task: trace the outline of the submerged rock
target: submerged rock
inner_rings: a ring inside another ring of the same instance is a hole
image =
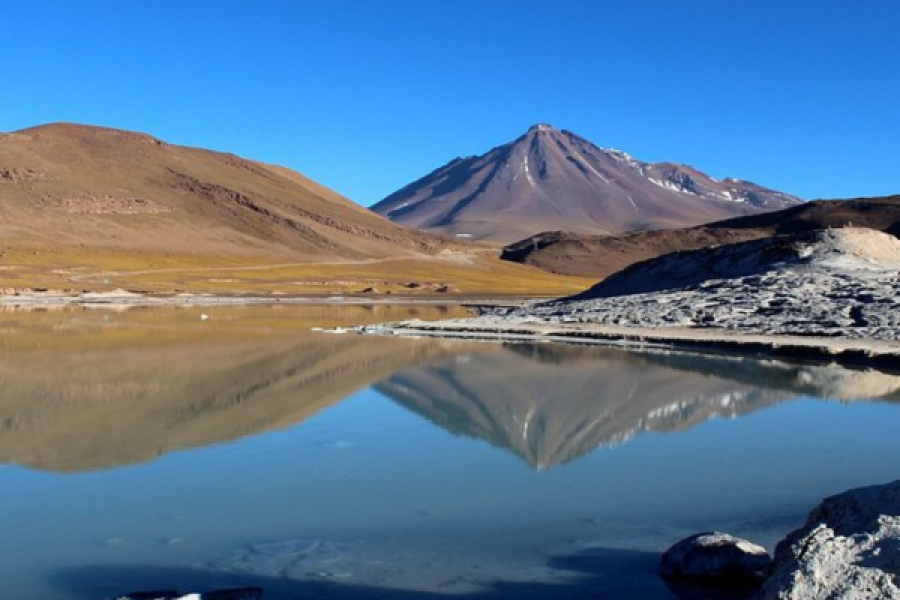
[[[301,579],[312,576],[319,576],[323,573],[344,575],[344,571],[337,568],[348,558],[348,553],[343,546],[325,540],[309,539],[290,539],[278,541],[255,543],[234,552],[229,560],[218,567],[224,571],[246,573],[269,577],[283,577],[293,579]]]
[[[815,600],[819,599],[868,600],[900,599],[900,480],[889,484],[855,489],[826,499],[811,512],[804,526],[788,535],[776,548],[774,562],[757,600]]]
[[[677,543],[663,554],[661,562],[661,573],[664,578],[673,579],[707,579],[712,581],[735,580],[752,580],[761,577],[772,560],[765,549],[748,541],[725,533],[715,532],[706,532],[691,536]]]
[[[222,590],[202,593],[192,593],[184,594],[177,591],[171,590],[136,592],[117,598],[117,600],[261,600],[263,596],[263,592],[262,588],[250,587],[252,588],[242,588]]]

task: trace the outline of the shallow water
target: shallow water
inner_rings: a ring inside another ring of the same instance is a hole
[[[717,527],[772,547],[822,497],[851,487],[897,479],[900,377],[879,372],[661,352],[640,354],[602,348],[383,338],[308,332],[310,327],[405,318],[408,309],[383,307],[252,308],[136,310],[121,313],[70,311],[0,314],[0,556],[0,598],[97,599],[140,589],[183,589],[262,585],[268,598],[529,598],[612,597],[675,598],[655,576],[659,552],[686,534]],[[460,309],[418,307],[421,319],[462,314]]]

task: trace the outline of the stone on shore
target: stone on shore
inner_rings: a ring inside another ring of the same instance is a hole
[[[663,554],[661,562],[661,573],[663,577],[673,579],[683,578],[688,579],[731,580],[753,579],[761,577],[772,560],[765,549],[748,541],[725,533],[715,532],[706,532],[691,536],[677,543]]]
[[[186,594],[172,590],[157,591],[135,592],[118,598],[117,600],[261,600],[263,596],[263,588],[251,587],[247,588],[230,589],[201,593],[190,593]]]
[[[873,600],[900,599],[900,480],[889,484],[855,489],[826,499],[810,514],[805,525],[787,536],[777,547],[773,564],[756,600]]]

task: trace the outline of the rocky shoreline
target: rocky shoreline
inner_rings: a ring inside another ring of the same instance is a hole
[[[889,370],[900,370],[900,343],[885,340],[826,337],[752,334],[711,328],[703,329],[681,327],[651,328],[565,323],[552,324],[490,316],[476,318],[435,321],[414,320],[356,327],[355,331],[362,334],[457,338],[490,341],[520,341],[594,344],[628,348],[661,348],[718,354],[728,354],[819,361],[842,364],[869,366]]]
[[[900,480],[886,484],[853,489],[825,499],[810,513],[804,525],[790,533],[777,545],[773,559],[760,547],[748,541],[721,532],[708,532],[695,535],[678,542],[662,555],[659,571],[679,597],[714,597],[715,591],[723,587],[736,592],[735,596],[754,600],[816,600],[820,599],[885,600],[900,598]]]
[[[768,335],[816,336],[900,341],[900,277],[878,273],[810,272],[784,270],[768,274],[706,281],[695,286],[674,290],[540,304],[512,310],[495,310],[491,314],[520,322],[535,321],[548,324],[581,323],[649,328],[680,327],[715,328],[729,331]]]
[[[672,254],[634,265],[608,278],[577,297],[513,308],[485,308],[479,318],[428,323],[417,321],[357,328],[360,332],[397,335],[462,337],[490,340],[528,340],[594,343],[635,347],[655,346],[741,354],[757,354],[900,369],[900,239],[864,228],[818,231]],[[661,574],[680,598],[723,597],[760,600],[811,600],[833,598],[864,600],[900,598],[900,481],[851,491],[826,499],[811,513],[805,525],[779,542],[772,562],[762,547],[720,532],[707,532],[682,540],[662,556]]]
[[[900,368],[900,240],[881,232],[864,229],[807,232],[668,255],[631,266],[575,297],[512,308],[485,307],[479,318],[431,323],[409,322],[362,328],[362,332],[407,335],[439,335],[493,339],[529,339],[551,341],[572,341],[626,345],[653,345],[842,362]]]
[[[762,547],[750,541],[722,532],[706,532],[693,535],[676,543],[660,556],[659,573],[671,593],[682,600],[822,600],[833,599],[856,600],[900,600],[900,484],[899,480],[886,484],[852,489],[825,499],[811,511],[804,525],[789,533],[777,544],[773,557]],[[288,540],[254,545],[235,560],[251,573],[260,568],[277,573],[293,568],[298,561],[303,572],[306,557],[323,555],[313,560],[335,561],[333,554],[340,551],[331,544],[307,540]],[[245,587],[207,592],[184,593],[172,590],[135,592],[118,596],[117,600],[258,600],[264,596],[263,587]]]

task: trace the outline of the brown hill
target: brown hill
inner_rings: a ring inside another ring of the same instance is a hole
[[[621,151],[601,148],[570,132],[536,124],[522,136],[483,155],[453,161],[391,195],[372,207],[375,211],[407,226],[461,237],[507,243],[543,231],[554,229],[596,234],[610,234],[636,230],[682,227],[732,217],[779,209],[799,203],[795,197],[730,177],[719,181],[687,165],[642,162]]]
[[[815,201],[778,211],[717,222],[702,226],[682,229],[637,232],[620,236],[591,236],[565,232],[545,232],[504,247],[501,259],[533,265],[551,272],[602,278],[619,271],[632,264],[676,251],[693,250],[721,244],[741,242],[781,234],[828,228],[838,228],[850,225],[884,231],[900,237],[900,196],[889,197]]]
[[[429,293],[430,289],[464,293],[517,292],[536,289],[528,280],[538,276],[544,294],[561,293],[581,285],[505,263],[477,248],[461,246],[397,225],[291,170],[217,152],[173,145],[140,133],[71,124],[53,124],[0,135],[0,291],[26,287],[105,290],[122,288],[160,292],[261,293],[308,294],[352,293],[371,288],[380,292]]]
[[[0,135],[0,233],[6,243],[50,241],[54,243],[134,250],[159,250],[219,253],[243,255],[274,254],[299,258],[362,258],[433,252],[439,244],[434,239],[399,227],[295,172],[222,153],[167,144],[148,135],[119,130],[71,124],[52,124]]]

